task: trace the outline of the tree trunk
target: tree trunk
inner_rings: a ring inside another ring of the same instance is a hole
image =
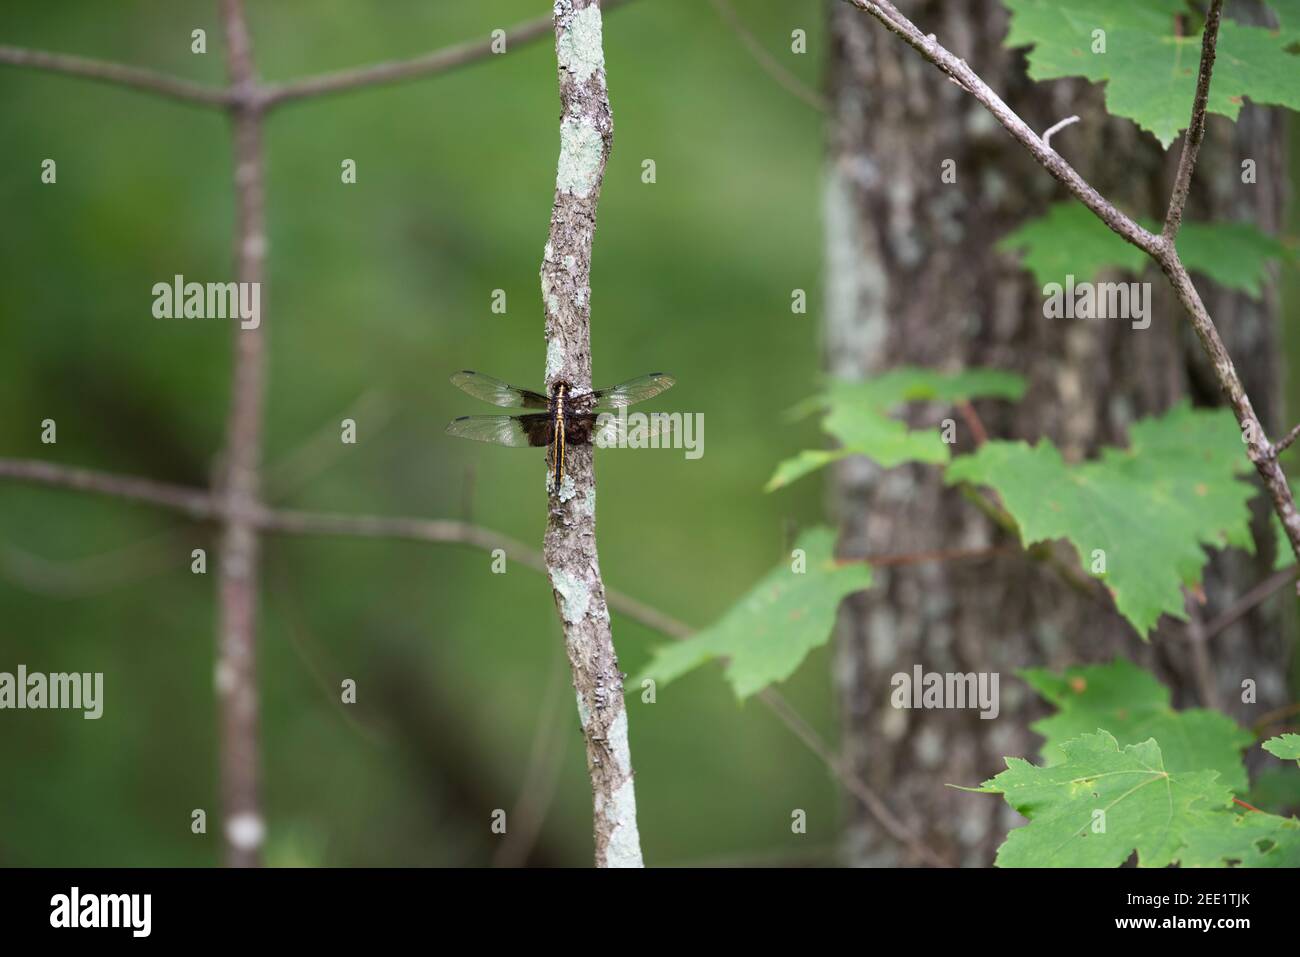
[[[1103,444],[1126,442],[1127,424],[1187,396],[1204,405],[1221,401],[1176,299],[1158,269],[1146,272],[1154,296],[1151,328],[1136,331],[1125,321],[1044,319],[1042,290],[995,242],[1066,194],[977,103],[873,20],[844,4],[832,5],[831,130],[826,210],[828,276],[824,336],[827,368],[836,375],[863,378],[905,362],[940,369],[986,366],[1020,372],[1031,383],[1024,401],[976,403],[992,437],[1054,440],[1068,459],[1082,460]],[[946,783],[975,785],[1003,768],[1003,755],[1035,755],[1039,741],[1027,728],[1045,709],[1013,674],[1019,668],[1127,658],[1156,671],[1181,707],[1216,703],[1246,722],[1287,698],[1276,601],[1217,636],[1201,656],[1181,623],[1166,618],[1147,644],[1116,613],[1065,584],[1056,572],[1014,552],[982,561],[881,568],[875,587],[841,607],[835,670],[846,759],[930,845],[957,865],[988,865],[1006,830],[1020,819],[1002,801],[945,788]],[[1022,53],[1003,50],[1007,14],[996,0],[945,2],[899,2],[904,13],[973,66],[1031,126],[1041,131],[1072,113],[1083,121],[1056,134],[1052,144],[1094,185],[1130,213],[1162,218],[1180,145],[1166,154],[1133,124],[1104,114],[1100,89],[1074,80],[1035,85],[1025,78]],[[833,473],[830,505],[845,557],[1006,544],[1008,540],[930,466],[881,470],[858,458],[844,461]],[[1281,118],[1247,105],[1238,124],[1212,118],[1188,218],[1247,219],[1275,232],[1284,190]],[[1223,292],[1196,277],[1263,421],[1274,435],[1280,423],[1274,293],[1259,302]],[[890,677],[919,665],[927,672],[999,672],[1002,698],[997,720],[981,720],[974,710],[900,710],[890,706]],[[1216,556],[1199,612],[1207,621],[1267,574],[1268,557]],[[855,800],[848,808],[846,858],[855,865],[915,864]],[[935,425],[949,415],[958,421],[957,455],[973,448],[971,432],[949,408],[916,409],[914,425]],[[1239,164],[1248,156],[1259,163],[1258,183],[1242,185]],[[1259,682],[1259,705],[1239,703],[1243,678]],[[942,163],[956,162],[956,184],[941,182]]]

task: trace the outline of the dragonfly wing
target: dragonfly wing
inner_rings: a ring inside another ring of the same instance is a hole
[[[548,405],[547,397],[537,392],[517,388],[503,381],[487,375],[466,370],[454,374],[451,378],[452,383],[470,395],[497,406],[504,407],[547,409]]]
[[[544,446],[549,444],[551,431],[550,416],[542,413],[518,416],[494,415],[460,417],[451,421],[446,430],[448,434],[469,439],[510,447]]]
[[[587,413],[571,415],[566,419],[566,440],[574,444],[591,444],[601,448],[618,447],[646,448],[653,444],[661,444],[674,430],[674,420],[668,413],[636,414],[625,418],[608,413]]]
[[[606,389],[599,390],[591,394],[592,405],[616,408],[626,407],[653,397],[670,388],[675,382],[674,378],[662,373],[652,373],[635,378]]]

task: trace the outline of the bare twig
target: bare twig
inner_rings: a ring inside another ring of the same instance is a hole
[[[259,545],[256,525],[250,513],[258,509],[265,363],[264,350],[265,295],[263,289],[261,320],[256,328],[235,328],[234,357],[222,473],[218,485],[226,510],[219,548],[217,684],[220,719],[221,783],[226,861],[229,866],[257,866],[266,830],[258,799],[259,754],[256,664]],[[266,248],[262,111],[253,103],[256,81],[251,42],[241,0],[221,0],[231,90],[241,99],[232,113],[234,178],[237,209],[235,252],[237,282],[250,285],[263,283]]]
[[[1284,724],[1286,719],[1300,713],[1300,701],[1271,710],[1260,717],[1252,726],[1253,733],[1260,738],[1265,737],[1270,728],[1279,724]]]
[[[192,104],[223,108],[229,105],[230,96],[227,90],[203,85],[147,69],[64,54],[4,46],[0,46],[0,64],[25,67],[117,85]]]
[[[180,512],[194,519],[208,520],[218,517],[220,510],[207,490],[61,465],[34,460],[16,459],[0,459],[0,477],[26,483],[51,486],[129,500]]]
[[[983,445],[988,439],[987,429],[972,402],[968,400],[962,400],[955,405],[972,433],[973,441],[976,447]]]
[[[1174,184],[1162,232],[1162,240],[1172,248],[1180,227],[1185,206],[1190,190],[1191,179],[1205,132],[1208,95],[1216,53],[1217,38],[1221,19],[1222,0],[1212,0],[1207,13],[1203,34],[1201,58],[1190,123],[1185,135]]]
[[[1275,444],[1275,452],[1280,455],[1284,451],[1293,444],[1297,437],[1300,437],[1300,423],[1291,429],[1284,437]]]
[[[368,437],[377,436],[395,412],[395,405],[388,395],[377,389],[370,389],[355,399],[342,416],[326,423],[320,430],[296,447],[263,469],[263,483],[267,500],[274,500],[296,490],[329,466],[350,448],[340,441],[340,422],[344,417],[353,419],[359,427],[364,427]]]
[[[1072,115],[1059,121],[1043,132],[1042,138],[1044,145],[1050,145],[1050,141],[1053,135],[1063,129],[1071,125],[1080,121],[1079,115]]]
[[[739,37],[744,45],[763,70],[786,90],[817,111],[825,113],[829,111],[829,102],[823,95],[811,88],[773,57],[748,28],[737,14],[729,0],[710,0],[716,11]]]
[[[188,555],[190,545],[183,544],[177,530],[170,530],[159,535],[118,548],[81,558],[60,561],[47,559],[12,545],[0,545],[0,575],[31,592],[62,599],[79,598],[117,588],[129,583],[156,576],[175,569],[178,555]]]
[[[1201,613],[1201,600],[1189,589],[1185,589],[1185,609],[1188,617],[1185,632],[1190,647],[1192,668],[1202,706],[1208,708],[1219,709],[1221,705],[1214,679],[1214,672],[1208,649],[1208,636]]]
[[[1034,158],[1115,233],[1153,258],[1165,273],[1189,316],[1196,334],[1215,371],[1218,382],[1247,439],[1247,455],[1264,482],[1293,551],[1300,560],[1300,519],[1289,484],[1227,351],[1172,242],[1164,236],[1152,234],[1109,202],[1033,131],[968,65],[938,43],[934,35],[925,35],[886,0],[844,0],[851,5],[878,20],[984,106],[1007,131],[1030,152]],[[1185,151],[1188,181],[1203,128],[1198,135],[1195,103]],[[1213,63],[1215,33],[1211,33],[1203,47],[1200,85],[1208,89]]]
[[[1295,580],[1300,569],[1295,566],[1290,566],[1274,573],[1251,589],[1231,607],[1204,626],[1204,637],[1207,642],[1239,620],[1269,597]]]
[[[926,550],[916,552],[858,558],[842,558],[836,560],[835,565],[867,564],[878,568],[933,563],[943,563],[972,560],[976,561],[984,560],[1006,554],[1020,553],[1022,549],[1017,545],[1004,546]]]
[[[264,87],[263,102],[268,109],[288,102],[410,80],[445,72],[485,59],[493,54],[493,39],[464,42],[417,57],[334,72]],[[504,40],[507,49],[537,40],[552,33],[552,18],[548,15],[524,22],[506,31]],[[605,0],[603,6],[607,11],[623,5],[631,0]]]
[[[509,817],[510,825],[491,861],[494,867],[517,867],[527,862],[555,795],[563,755],[564,735],[570,726],[565,719],[567,708],[563,703],[564,661],[557,651],[538,719],[524,777]]]
[[[320,662],[323,657],[308,625],[306,616],[288,564],[282,560],[271,569],[277,587],[272,591],[283,611],[285,623],[284,630],[296,655],[323,698],[347,726],[372,746],[381,747],[389,744],[380,731],[353,715],[354,705],[343,702],[340,692],[341,687]],[[336,675],[338,669],[331,669]]]
[[[231,110],[251,105],[264,111],[284,103],[425,77],[449,71],[484,59],[493,54],[492,38],[451,46],[409,59],[365,66],[274,84],[254,84],[243,90],[213,87],[145,68],[65,54],[0,45],[0,64],[25,67],[112,84],[192,104]],[[551,33],[552,23],[549,15],[526,21],[505,31],[506,48],[535,41]],[[603,7],[608,11],[627,4],[632,0],[604,0]]]
[[[564,484],[552,489],[544,545],[546,566],[565,633],[593,790],[596,867],[641,867],[642,863],[623,687],[598,560],[595,531],[595,481],[591,446],[574,446],[567,450]],[[590,272],[597,203],[613,136],[613,119],[606,87],[600,6],[596,0],[556,0],[553,8],[561,107],[560,144],[554,203],[541,269],[547,350],[545,376],[548,395],[561,383],[578,391],[591,389]]]
[[[1041,165],[1064,185],[1111,229],[1128,241],[1144,249],[1154,249],[1160,241],[1108,201],[1060,156],[1045,143],[966,63],[939,44],[933,35],[925,35],[890,3],[883,0],[844,0],[849,4],[871,15],[944,73],[955,84],[979,101],[1009,133],[1028,150]]]
[[[270,534],[346,536],[407,540],[427,543],[467,545],[490,554],[499,549],[509,560],[543,573],[548,570],[544,554],[510,537],[466,522],[405,517],[333,514],[258,507],[245,515],[261,532]],[[178,511],[200,520],[224,521],[228,504],[201,489],[178,486],[165,486],[114,475],[51,465],[35,471],[29,461],[0,459],[0,477],[130,499]],[[919,857],[937,862],[889,811],[887,805],[865,783],[854,778],[818,736],[776,690],[769,688],[758,696],[797,737],[824,761],[846,788],[860,798],[889,834],[915,850]],[[694,628],[620,591],[607,587],[604,594],[609,608],[660,633],[679,640],[692,636]],[[875,561],[889,562],[888,556]]]
[[[919,840],[889,808],[881,798],[849,770],[831,749],[775,689],[768,687],[757,695],[810,749],[822,759],[846,788],[866,806],[868,810],[894,839],[905,845],[920,858],[935,866],[948,867],[952,865]]]

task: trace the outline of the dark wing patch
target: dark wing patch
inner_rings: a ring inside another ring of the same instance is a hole
[[[549,406],[546,396],[536,392],[517,388],[503,381],[487,375],[466,370],[454,374],[449,381],[470,395],[494,405],[504,407],[545,409]]]
[[[566,441],[575,445],[595,445],[602,448],[617,447],[661,447],[672,436],[676,424],[668,413],[635,413],[625,419],[610,413],[577,413],[566,416]]]
[[[510,447],[544,446],[549,444],[551,435],[550,416],[545,414],[530,414],[519,416],[493,415],[460,417],[451,421],[446,430],[448,434],[483,442]]]
[[[575,396],[574,399],[584,399],[591,402],[593,406],[602,406],[616,408],[626,407],[653,397],[670,388],[675,382],[674,378],[662,373],[652,373],[635,378],[606,389],[599,390],[586,396]]]

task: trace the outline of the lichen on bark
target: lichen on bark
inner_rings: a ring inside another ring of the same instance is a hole
[[[571,666],[593,792],[595,862],[598,867],[642,867],[622,675],[615,652],[595,539],[595,489],[592,447],[571,446],[566,453],[564,486],[551,490],[544,553]],[[612,141],[613,125],[605,75],[600,10],[595,0],[555,0],[554,13],[561,114],[555,197],[540,275],[545,321],[547,390],[562,382],[576,390],[591,389],[590,322],[591,296],[590,273],[597,201]]]

